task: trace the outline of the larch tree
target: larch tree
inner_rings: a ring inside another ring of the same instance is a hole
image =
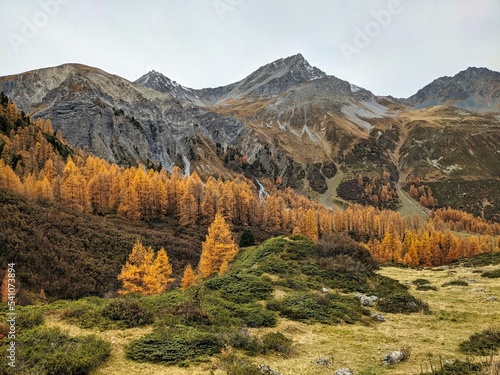
[[[123,267],[117,279],[123,282],[123,289],[118,292],[121,294],[134,293],[147,294],[147,288],[144,282],[146,276],[153,264],[154,254],[152,248],[143,246],[139,239],[138,239],[134,245],[126,263]]]
[[[220,271],[221,267],[227,267],[227,263],[231,261],[238,252],[238,248],[233,239],[230,229],[223,216],[219,214],[217,214],[214,221],[208,229],[208,233],[205,240],[202,245],[202,251],[198,268],[202,277],[206,278],[215,273]]]
[[[193,269],[190,263],[188,263],[184,270],[183,276],[181,280],[181,288],[183,289],[187,289],[193,285],[196,277]]]
[[[118,278],[123,284],[123,289],[119,291],[120,294],[135,293],[146,295],[158,294],[164,292],[175,281],[172,277],[172,267],[169,261],[166,251],[162,248],[155,257],[152,248],[143,246],[139,239],[137,240],[131,252],[125,265],[123,266]]]
[[[302,234],[308,237],[314,241],[317,241],[319,233],[318,228],[318,223],[317,218],[315,213],[312,209],[308,209],[305,213],[303,220],[300,224],[299,231]]]
[[[175,279],[171,277],[172,273],[172,267],[169,261],[168,255],[162,247],[158,252],[154,261],[147,271],[144,277],[144,283],[147,289],[146,294],[158,294],[162,293],[168,289],[175,280]]]

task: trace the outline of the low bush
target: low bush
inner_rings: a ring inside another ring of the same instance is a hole
[[[285,356],[289,356],[294,353],[293,340],[278,332],[270,332],[262,336],[261,338],[251,335],[248,329],[242,328],[237,329],[239,330],[226,332],[222,337],[222,341],[227,345],[233,348],[245,351],[247,355],[253,356],[263,354],[273,353]]]
[[[251,335],[247,328],[238,328],[237,330],[229,331],[225,331],[222,339],[225,344],[233,348],[245,351],[247,355],[257,355],[262,353],[262,344],[260,339]]]
[[[276,325],[276,316],[274,312],[268,310],[258,303],[238,304],[221,298],[216,296],[209,296],[204,303],[204,307],[214,325],[227,327],[233,325],[233,326],[260,327],[272,327]]]
[[[484,356],[493,354],[500,349],[500,330],[494,329],[488,329],[478,333],[476,333],[470,336],[468,340],[460,343],[459,348],[463,353],[474,355],[482,355]]]
[[[61,375],[65,374],[84,375],[89,374],[103,363],[111,352],[110,344],[94,336],[78,337],[70,337],[57,328],[36,328],[24,332],[16,336],[16,367],[11,370],[7,364],[7,356],[1,355],[0,360],[0,368],[5,369],[3,374],[20,374]],[[3,353],[7,351],[7,343],[1,343],[0,347]]]
[[[177,364],[189,360],[199,360],[219,353],[223,346],[222,342],[219,339],[214,333],[188,327],[178,327],[174,328],[158,328],[153,332],[138,339],[130,343],[126,350],[126,356],[130,359],[138,361],[158,362],[170,364]]]
[[[470,361],[465,362],[465,361],[456,360],[450,363],[446,363],[439,369],[435,369],[431,372],[427,373],[421,373],[421,375],[483,375],[484,373],[483,371],[484,365],[480,363],[474,363]]]
[[[271,279],[264,277],[260,277],[249,274],[244,274],[242,275],[226,275],[218,278],[217,282],[221,297],[227,300],[238,303],[248,303],[269,298],[273,290]],[[215,281],[215,278],[212,282],[212,285]],[[209,281],[207,286],[211,285]]]
[[[337,262],[337,271],[341,271],[343,266],[345,272],[351,273],[357,277],[364,277],[372,274],[378,267],[378,263],[373,257],[367,249],[351,238],[345,235],[339,234],[335,234],[331,236],[325,236],[317,243],[316,248],[317,255],[321,258],[329,258],[327,257],[340,258]],[[346,259],[350,257],[350,261]]]
[[[153,314],[143,308],[140,307],[136,301],[128,299],[116,299],[108,304],[101,312],[104,317],[113,321],[119,321],[127,328],[129,328],[151,324],[154,322]]]
[[[290,236],[286,242],[283,258],[289,260],[301,260],[307,258],[315,253],[315,246],[313,241],[309,238],[305,236],[301,235],[294,235]]]
[[[43,324],[44,323],[43,312],[39,308],[33,307],[25,307],[18,311],[16,318],[16,328],[23,330],[28,330],[34,328]]]
[[[265,354],[270,352],[281,355],[288,356],[292,355],[294,351],[293,348],[293,340],[287,337],[280,332],[271,332],[266,334],[262,338],[262,352]]]
[[[352,323],[363,320],[363,316],[368,315],[369,311],[362,307],[356,299],[333,294],[321,295],[305,292],[299,292],[291,294],[280,300],[272,300],[267,303],[268,309],[279,312],[283,316],[292,320],[311,322],[317,322],[327,324],[334,324],[343,322],[348,323]]]
[[[382,312],[391,313],[406,313],[424,312],[428,311],[428,305],[418,299],[407,293],[396,293],[379,299],[378,303],[378,307]]]
[[[467,281],[461,280],[452,280],[454,281],[447,282],[442,285],[442,287],[455,286],[467,286],[469,285]]]
[[[437,287],[429,285],[417,285],[416,290],[419,291],[437,291],[438,289]]]
[[[417,278],[419,279],[415,279],[412,283],[415,285],[419,286],[426,285],[430,284],[429,280],[422,278]]]
[[[492,271],[488,271],[481,273],[482,278],[483,277],[490,278],[500,278],[500,269],[497,269]]]
[[[222,355],[219,360],[218,367],[219,368],[225,371],[227,375],[261,375],[262,373],[259,368],[247,359],[239,356],[232,352]]]
[[[212,324],[210,317],[199,305],[192,301],[187,301],[180,304],[171,307],[166,309],[166,313],[172,315],[177,319],[174,320],[174,324],[181,324],[189,326],[208,326]]]

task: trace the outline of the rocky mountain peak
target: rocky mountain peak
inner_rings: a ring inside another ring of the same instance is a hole
[[[297,82],[305,82],[325,77],[326,73],[315,67],[311,66],[309,62],[304,58],[302,54],[298,53],[298,54],[277,60],[258,69],[254,74],[258,75],[267,74],[270,76],[274,76],[278,77],[283,76],[287,76]]]
[[[198,96],[193,89],[186,87],[167,77],[161,73],[154,70],[151,71],[137,79],[134,83],[140,85],[144,87],[150,88],[160,92],[172,95],[175,98],[182,101],[186,101],[193,102],[198,104],[199,100]]]
[[[500,72],[493,71],[486,68],[469,67],[465,70],[458,73],[452,77],[448,76],[441,77],[435,80],[421,89],[414,95],[409,98],[408,102],[418,108],[422,108],[440,105],[449,105],[470,110],[489,111],[500,111]]]

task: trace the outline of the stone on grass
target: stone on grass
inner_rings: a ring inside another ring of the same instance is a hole
[[[388,353],[384,356],[383,361],[385,365],[390,365],[399,363],[405,359],[405,354],[401,351],[393,351]]]
[[[260,371],[262,375],[283,375],[283,374],[275,370],[271,369],[271,367],[267,365],[262,364],[257,366]]]
[[[353,370],[346,368],[342,368],[335,371],[334,375],[354,375],[354,370]]]
[[[382,314],[374,312],[371,312],[371,313],[370,317],[374,320],[381,322],[385,322],[385,318]]]

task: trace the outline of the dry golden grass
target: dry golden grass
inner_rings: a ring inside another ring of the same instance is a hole
[[[317,324],[311,325],[280,319],[277,328],[253,329],[252,334],[259,335],[272,331],[279,331],[294,339],[296,353],[290,358],[270,355],[251,358],[257,364],[267,364],[286,375],[314,375],[331,374],[335,368],[347,367],[356,370],[358,374],[416,375],[420,373],[420,366],[429,369],[429,360],[435,367],[442,361],[456,358],[463,359],[467,358],[458,351],[458,344],[474,333],[493,326],[500,327],[500,280],[483,278],[477,273],[473,273],[473,269],[460,267],[441,270],[421,270],[390,268],[381,268],[380,273],[403,282],[410,282],[418,278],[428,279],[431,285],[437,287],[438,291],[416,291],[414,285],[410,292],[430,304],[431,314],[385,314],[386,322],[369,326],[355,325],[344,325],[330,326]],[[211,362],[183,368],[130,361],[124,357],[124,348],[127,343],[149,332],[152,328],[139,328],[98,332],[82,329],[64,322],[54,315],[47,317],[47,325],[61,327],[72,335],[82,335],[94,333],[108,342],[114,342],[112,353],[107,362],[96,371],[97,375],[139,374],[156,375],[164,374],[179,375],[223,374],[222,370],[216,370],[216,358]],[[411,348],[411,360],[386,368],[382,362],[384,354],[393,350],[398,350],[406,345]],[[443,283],[459,279],[469,281],[468,287],[442,287]],[[334,363],[330,368],[316,364],[317,359],[331,357]],[[497,299],[491,302],[486,299],[491,296]],[[482,271],[493,267],[482,267]],[[493,360],[500,361],[498,356]]]

